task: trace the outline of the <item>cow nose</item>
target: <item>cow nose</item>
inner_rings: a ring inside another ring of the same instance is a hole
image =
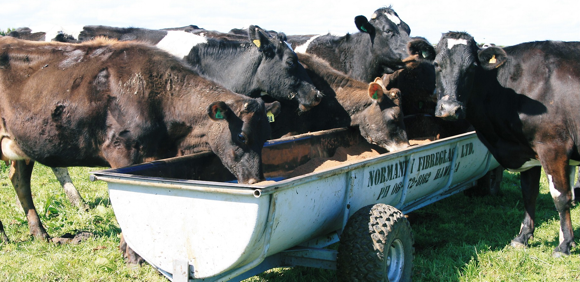
[[[438,117],[447,120],[456,120],[460,118],[462,114],[462,106],[456,103],[439,103],[435,113],[436,117]]]
[[[317,92],[315,96],[315,104],[318,105],[321,101],[324,95],[322,94],[323,93],[317,90],[316,92]]]
[[[259,182],[260,181],[254,178],[250,178],[248,181],[248,184],[254,184]]]

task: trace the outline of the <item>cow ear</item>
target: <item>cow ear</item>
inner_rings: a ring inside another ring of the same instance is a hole
[[[281,106],[280,102],[276,101],[275,101],[271,103],[265,103],[265,107],[268,119],[269,122],[273,122],[275,121],[274,118],[278,116],[281,112]]]
[[[230,109],[225,102],[219,101],[212,103],[208,108],[208,114],[211,119],[215,121],[220,120],[226,120],[228,117],[230,113]]]
[[[436,53],[434,47],[426,40],[421,38],[417,38],[412,40],[407,44],[407,50],[410,56],[416,55],[420,58],[432,61],[435,59],[435,55]]]
[[[401,98],[401,91],[397,88],[392,88],[383,95],[389,98],[395,105],[400,106]]]
[[[384,90],[382,85],[376,82],[371,82],[370,84],[369,82],[368,93],[370,98],[380,103],[382,101],[384,93]]]
[[[490,48],[483,49],[478,52],[478,58],[482,67],[486,70],[491,70],[499,67],[507,61],[507,54],[502,48],[498,47],[488,47]]]
[[[264,50],[266,46],[270,44],[269,38],[263,33],[261,28],[259,26],[251,25],[250,25],[248,29],[248,35],[250,40],[260,51]]]
[[[368,33],[372,35],[374,35],[375,31],[375,29],[373,25],[369,23],[366,17],[361,15],[355,17],[355,24],[358,30],[362,32]]]

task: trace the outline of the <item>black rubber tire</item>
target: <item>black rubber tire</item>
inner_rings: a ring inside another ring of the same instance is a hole
[[[341,236],[337,260],[337,281],[347,281],[351,282],[360,281],[410,281],[413,267],[414,241],[411,227],[408,221],[398,209],[385,204],[377,204],[364,207],[357,211],[349,220]]]

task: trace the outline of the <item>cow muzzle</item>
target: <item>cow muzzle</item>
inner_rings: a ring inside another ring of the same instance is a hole
[[[449,121],[457,120],[465,118],[464,110],[462,105],[456,102],[444,101],[440,100],[437,104],[435,114],[435,116],[441,118],[445,120],[451,120]]]
[[[311,103],[306,103],[300,102],[299,106],[299,110],[302,112],[305,112],[318,105],[319,105],[324,95],[319,91],[317,90],[316,89]]]

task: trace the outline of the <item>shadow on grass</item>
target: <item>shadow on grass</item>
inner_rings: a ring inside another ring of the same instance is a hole
[[[111,206],[111,203],[109,197],[97,197],[89,201],[86,202],[86,203],[89,207],[89,209],[93,209],[97,207],[98,206],[102,206],[107,207],[107,208]]]
[[[458,278],[459,274],[457,270],[462,268],[473,259],[477,259],[477,251],[483,248],[495,251],[503,250],[519,232],[520,225],[524,215],[523,199],[519,183],[519,174],[504,173],[501,196],[468,197],[460,193],[416,211],[408,215],[414,233],[415,243],[415,257],[425,262],[423,266],[419,263],[415,269],[417,274],[424,279],[430,279],[444,274],[430,272],[435,271],[433,265],[445,266],[448,270],[444,276]],[[551,196],[540,192],[536,205],[536,229],[554,220],[558,220],[559,216],[555,209]],[[555,248],[558,243],[557,230],[556,237],[550,239],[546,242],[530,241],[530,248],[542,244]]]

